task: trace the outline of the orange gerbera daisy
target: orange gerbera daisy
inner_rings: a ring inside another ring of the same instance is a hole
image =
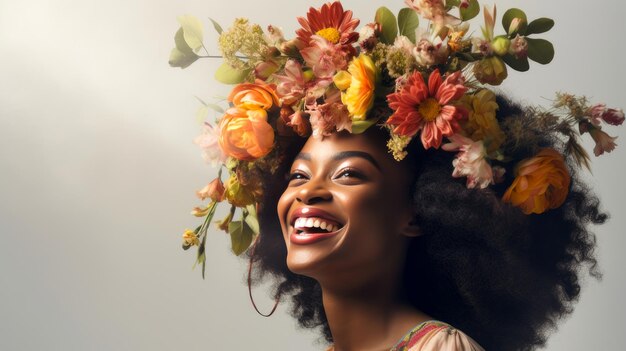
[[[463,79],[460,70],[448,76],[443,81],[439,70],[434,70],[428,80],[428,87],[420,71],[416,71],[410,76],[406,84],[398,92],[387,95],[389,106],[394,112],[385,123],[396,127],[392,130],[396,135],[412,137],[421,130],[421,141],[426,149],[431,147],[439,148],[443,138],[450,136],[460,129],[459,120],[467,116],[467,112],[463,107],[450,104],[450,103],[461,98],[467,90],[463,83]]]
[[[317,35],[324,38],[333,44],[348,45],[355,42],[358,38],[358,33],[354,32],[360,21],[352,18],[352,11],[345,11],[339,1],[325,4],[318,10],[312,7],[308,11],[306,19],[302,17],[298,17],[298,22],[301,24],[302,28],[296,31],[299,40],[308,45],[313,35]]]

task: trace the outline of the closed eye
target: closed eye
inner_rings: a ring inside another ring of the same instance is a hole
[[[363,174],[351,168],[345,168],[341,170],[340,170],[335,179],[340,180],[350,180],[354,181],[358,180],[363,179],[365,178]]]

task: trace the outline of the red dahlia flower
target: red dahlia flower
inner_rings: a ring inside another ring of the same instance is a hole
[[[387,95],[389,106],[394,112],[386,123],[395,127],[393,131],[396,135],[413,137],[422,128],[421,141],[426,149],[431,147],[439,148],[443,137],[449,137],[461,128],[457,121],[467,116],[467,111],[460,106],[456,106],[449,103],[461,98],[467,89],[463,84],[464,80],[460,71],[450,74],[443,82],[439,70],[435,70],[429,77],[427,86],[420,72],[416,71],[410,76],[406,84],[398,92]]]
[[[308,45],[313,35],[317,35],[324,38],[333,44],[348,45],[355,42],[358,38],[358,33],[354,32],[360,21],[352,18],[352,11],[344,11],[340,2],[325,3],[319,10],[312,7],[308,11],[306,19],[302,17],[298,17],[298,21],[303,27],[295,32],[299,38],[304,44]]]

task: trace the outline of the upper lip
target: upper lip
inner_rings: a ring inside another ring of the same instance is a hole
[[[335,222],[337,224],[342,225],[343,223],[333,215],[321,209],[312,207],[304,207],[296,209],[292,212],[289,218],[289,222],[292,227],[298,218],[308,218],[310,217],[323,218],[329,221]]]

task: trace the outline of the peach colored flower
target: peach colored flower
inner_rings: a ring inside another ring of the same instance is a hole
[[[457,178],[460,177],[467,177],[467,188],[473,188],[478,187],[482,189],[487,187],[491,184],[495,184],[494,177],[494,173],[491,167],[485,158],[486,154],[486,150],[482,141],[475,141],[459,134],[455,134],[447,138],[452,142],[442,145],[442,149],[449,151],[460,151],[453,162],[454,170],[452,176]]]
[[[267,121],[267,112],[262,109],[257,109],[249,110],[237,107],[228,110],[220,122],[221,134],[219,140],[219,144],[224,151],[226,155],[242,160],[251,161],[264,156],[272,150],[274,139],[274,130]]]
[[[594,152],[595,156],[600,156],[605,152],[609,153],[614,150],[617,145],[615,141],[618,137],[612,137],[600,129],[591,127],[589,131],[592,137],[596,144],[594,148]]]
[[[223,201],[225,189],[223,184],[220,178],[216,178],[203,188],[195,193],[200,200],[206,200],[204,199],[209,198],[213,201],[219,202]]]
[[[387,121],[388,125],[394,126],[393,132],[398,135],[411,137],[421,130],[421,141],[426,149],[431,147],[439,148],[443,137],[450,136],[460,129],[458,121],[466,116],[467,112],[464,108],[451,104],[453,102],[461,98],[467,89],[462,83],[463,79],[460,70],[448,76],[443,81],[438,69],[430,74],[427,86],[421,73],[417,71],[412,74],[402,89],[387,96],[389,106],[394,112]]]
[[[511,185],[504,194],[503,201],[518,207],[526,214],[540,214],[550,209],[554,209],[559,207],[565,202],[569,189],[571,179],[566,165],[562,155],[554,149],[546,148],[540,151],[536,156],[522,161],[516,166],[516,177]]]
[[[351,132],[352,128],[352,121],[350,118],[349,112],[347,108],[343,103],[336,102],[316,106],[313,110],[306,111],[310,114],[310,121],[313,131],[312,135],[315,137],[320,138],[324,136],[330,136],[332,132],[346,130]]]
[[[324,4],[320,9],[310,8],[307,14],[307,18],[300,17],[296,18],[302,27],[295,32],[300,40],[308,45],[312,36],[316,35],[321,37],[333,44],[338,44],[345,46],[355,42],[358,38],[358,33],[354,32],[360,21],[352,18],[353,11],[344,11],[342,4],[338,1]]]
[[[274,106],[279,106],[279,100],[276,94],[274,85],[267,84],[260,80],[258,80],[254,83],[246,83],[238,84],[231,92],[228,97],[228,101],[232,102],[235,107],[249,110],[258,109],[268,110]]]
[[[340,45],[336,45],[321,37],[316,35],[313,35],[310,40],[310,46],[302,50],[301,51],[302,56],[308,66],[312,68],[316,77],[321,78],[330,78],[338,71],[346,68],[348,64],[349,55],[343,50]]]
[[[353,120],[362,120],[366,119],[367,114],[373,105],[375,96],[375,89],[380,77],[379,70],[375,65],[372,59],[368,55],[362,54],[351,61],[347,71],[339,72],[334,78],[335,83],[340,90],[346,90],[341,94],[341,99],[343,103],[347,108]]]
[[[304,137],[310,135],[312,131],[312,127],[310,122],[304,117],[302,111],[298,110],[288,117],[289,121],[286,124],[291,127],[299,136]]]
[[[205,122],[202,130],[202,134],[194,139],[194,143],[202,149],[202,155],[205,161],[214,166],[225,161],[226,159],[226,155],[219,144],[219,140],[221,133],[219,125],[214,126]]]

